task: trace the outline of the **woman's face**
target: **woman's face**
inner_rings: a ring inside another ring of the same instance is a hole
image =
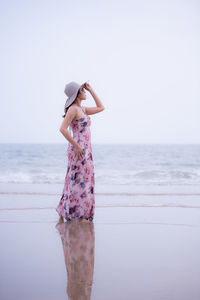
[[[86,92],[84,88],[82,86],[79,90],[78,94],[77,95],[78,98],[82,100],[86,100]]]

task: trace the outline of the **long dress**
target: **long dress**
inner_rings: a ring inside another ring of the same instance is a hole
[[[67,152],[68,162],[67,171],[66,173],[64,185],[61,198],[56,210],[58,214],[68,221],[77,220],[84,218],[92,222],[94,217],[95,202],[94,187],[95,183],[94,174],[94,168],[92,151],[91,140],[91,134],[90,130],[91,120],[90,116],[84,113],[84,117],[77,119],[72,120],[70,126],[72,130],[73,134],[73,139],[79,144],[83,151],[82,152],[83,154],[81,159],[79,159],[75,152],[75,147],[69,142]]]

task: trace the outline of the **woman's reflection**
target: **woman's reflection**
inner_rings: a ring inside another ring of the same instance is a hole
[[[70,300],[78,300],[82,299],[86,300],[91,298],[92,285],[93,281],[94,257],[94,245],[95,241],[94,232],[94,223],[92,222],[83,223],[74,221],[69,222],[59,223],[56,226],[56,227],[60,234],[62,242],[68,279],[67,284],[67,294]]]

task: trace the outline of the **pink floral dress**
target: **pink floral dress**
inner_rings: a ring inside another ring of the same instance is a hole
[[[83,218],[93,222],[94,214],[95,203],[94,186],[95,182],[94,177],[94,170],[92,150],[91,143],[91,136],[90,129],[91,121],[90,116],[86,115],[78,119],[72,120],[70,126],[72,130],[73,134],[73,139],[79,144],[83,151],[82,150],[83,155],[80,160],[76,154],[74,146],[69,142],[67,152],[68,161],[67,172],[65,178],[64,186],[59,204],[56,208],[57,213],[68,221],[81,219]]]

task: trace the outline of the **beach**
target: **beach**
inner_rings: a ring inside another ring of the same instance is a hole
[[[200,197],[198,189],[187,188],[183,186],[170,191],[167,187],[156,188],[151,187],[135,188],[125,194],[123,188],[121,194],[117,188],[111,193],[112,188],[103,191],[97,185],[96,192],[96,204],[94,222],[87,224],[69,225],[67,221],[63,224],[57,224],[59,218],[55,209],[58,202],[62,185],[48,185],[0,184],[1,192],[0,210],[1,234],[1,299],[41,300],[48,299],[116,299],[171,299],[190,299],[195,300],[199,299],[200,293],[199,285],[200,271],[199,253],[200,249]]]
[[[1,1],[1,95],[0,174],[0,300],[200,300],[200,134],[200,92],[199,85],[200,1],[62,1]],[[84,222],[66,221],[73,217],[87,218]],[[67,218],[62,223],[60,216]]]

